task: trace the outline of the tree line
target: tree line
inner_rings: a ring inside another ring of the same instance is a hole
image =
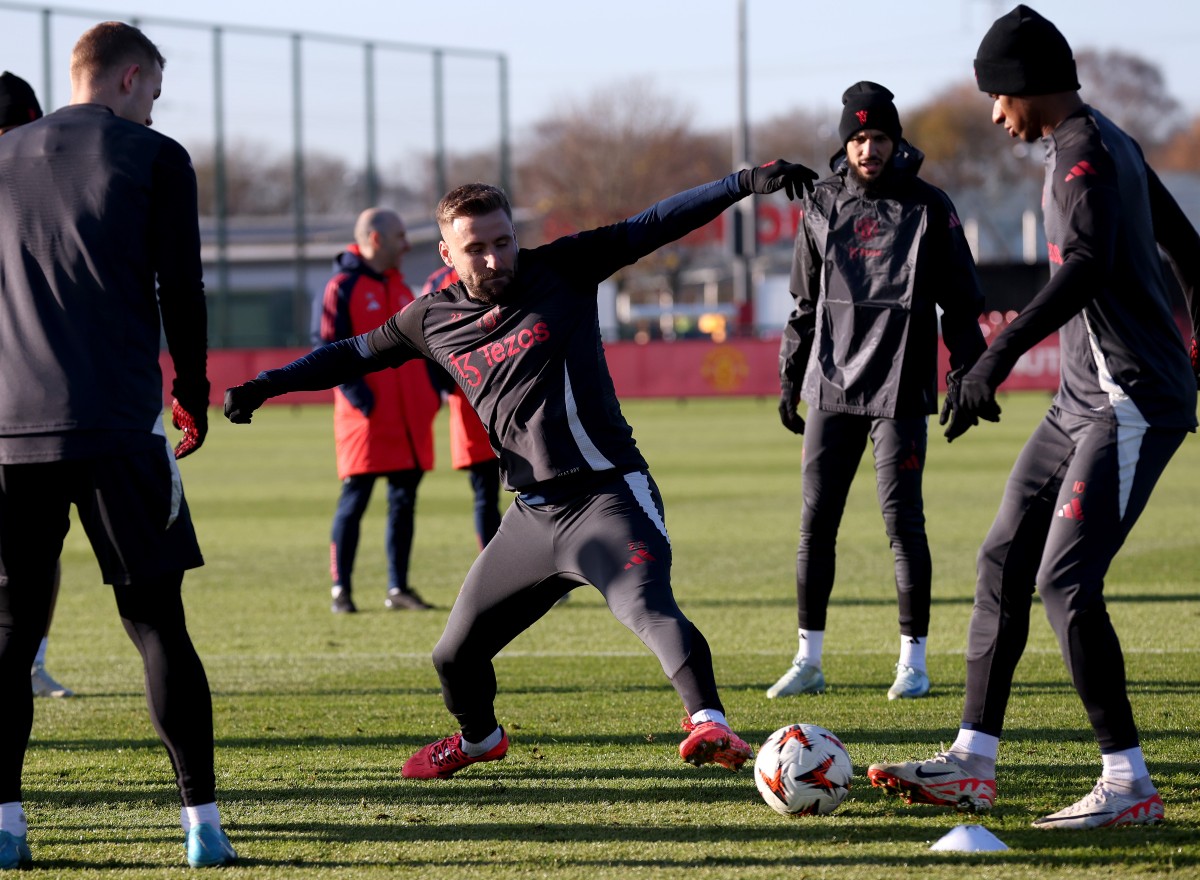
[[[729,172],[732,152],[729,133],[698,130],[689,109],[645,80],[628,80],[554,110],[535,123],[514,145],[514,201],[545,216],[547,232],[588,228],[625,217],[668,194]],[[927,155],[922,175],[958,200],[969,192],[1000,210],[1041,187],[1041,150],[1003,137],[990,122],[988,101],[970,80],[952,84],[920,104],[900,108],[905,138]],[[1160,68],[1145,59],[1118,51],[1082,50],[1076,57],[1083,97],[1137,139],[1156,170],[1200,173],[1200,154],[1193,147],[1200,130],[1200,116],[1189,118],[1167,90]],[[234,142],[225,152],[225,212],[232,217],[279,216],[293,211],[295,193],[293,160],[258,145]],[[750,162],[759,163],[783,156],[823,171],[838,148],[836,113],[798,108],[752,126]],[[337,156],[306,152],[303,163],[305,211],[314,215],[353,215],[363,207],[367,192],[364,172]],[[433,156],[414,156],[382,170],[380,201],[407,213],[428,214],[439,195],[430,184],[405,181],[433,181]],[[447,184],[499,179],[497,149],[450,154]],[[215,214],[215,164],[212,148],[192,148],[200,187],[201,214]]]

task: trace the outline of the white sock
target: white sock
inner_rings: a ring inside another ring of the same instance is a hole
[[[460,737],[461,747],[465,754],[469,756],[476,757],[484,754],[497,746],[501,741],[503,736],[503,732],[502,728],[498,726],[485,740],[480,743],[471,743],[464,738]]]
[[[46,652],[48,645],[48,637],[43,637],[40,642],[37,652],[34,659],[34,665],[44,665]]]
[[[693,713],[690,717],[691,722],[697,725],[707,722],[714,722],[729,727],[726,718],[723,712],[713,709],[704,709]]]
[[[926,671],[926,656],[927,638],[902,635],[900,639],[900,645],[899,664],[905,666],[913,668],[919,671]]]
[[[959,754],[965,753],[972,757],[981,757],[995,763],[998,753],[999,737],[977,731],[961,728],[949,751]]]
[[[1103,770],[1101,776],[1106,779],[1132,782],[1149,776],[1149,772],[1140,746],[1133,748],[1102,755]]]
[[[0,803],[0,831],[5,831],[17,837],[25,836],[27,832],[27,820],[20,801]]]
[[[824,631],[799,629],[799,646],[797,657],[798,662],[820,669],[822,662]]]
[[[218,828],[222,827],[216,802],[194,806],[181,806],[181,826],[186,834],[196,824],[206,823]]]

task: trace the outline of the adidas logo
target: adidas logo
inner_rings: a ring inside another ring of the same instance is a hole
[[[1083,521],[1084,517],[1082,506],[1079,498],[1074,498],[1057,511],[1058,517],[1080,521]]]
[[[652,562],[657,560],[646,549],[640,549],[634,553],[624,567],[624,570],[628,570],[636,566]]]
[[[906,471],[916,471],[921,469],[921,463],[918,454],[914,453],[901,462],[899,466],[899,470]]]
[[[1068,182],[1076,178],[1091,175],[1098,175],[1098,173],[1090,163],[1086,161],[1081,161],[1073,166],[1065,177],[1065,182]]]

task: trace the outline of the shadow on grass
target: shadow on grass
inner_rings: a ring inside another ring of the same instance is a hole
[[[748,868],[845,870],[859,875],[866,866],[901,870],[960,865],[972,875],[985,866],[1032,867],[1039,869],[1097,867],[1111,871],[1116,856],[1128,867],[1169,862],[1176,871],[1200,864],[1194,852],[1170,851],[1192,841],[1192,832],[1167,826],[1086,832],[1057,833],[1025,829],[1004,829],[1000,834],[1011,850],[1001,853],[930,853],[927,846],[949,829],[945,822],[881,821],[840,814],[818,821],[769,818],[762,823],[697,827],[689,824],[634,825],[615,822],[545,823],[482,822],[433,824],[417,818],[384,815],[371,822],[319,823],[229,823],[230,836],[240,855],[238,867],[280,867],[347,870],[378,865],[435,869],[451,867],[530,871],[552,862],[555,868],[606,868],[732,871]],[[39,829],[33,840],[37,869],[163,868],[145,857],[134,860],[37,859],[37,843],[68,845],[67,835]],[[331,844],[337,848],[330,858],[254,858],[255,849],[284,850],[291,840],[300,852]],[[619,848],[637,845],[677,847],[669,854],[650,857],[622,856]],[[389,855],[379,852],[380,844],[420,847],[420,853]],[[796,854],[780,856],[777,849],[783,822]],[[743,850],[737,855],[713,855],[703,851],[726,845]],[[361,858],[347,858],[345,847],[374,847]],[[539,847],[526,855],[511,848],[514,841]],[[610,857],[596,857],[595,843],[609,844]],[[886,842],[895,852],[884,854],[867,849]],[[1130,861],[1128,854],[1137,847],[1145,854]],[[435,856],[425,855],[429,844],[439,845]],[[772,847],[759,856],[752,851],[758,846]],[[162,842],[158,835],[144,841],[150,844]],[[577,854],[574,845],[587,847]]]
[[[273,751],[302,748],[343,750],[370,748],[416,749],[432,741],[426,734],[358,735],[339,736],[316,735],[302,736],[218,737],[216,744],[218,755],[224,749]],[[509,731],[514,748],[577,747],[610,748],[648,747],[674,749],[684,735],[680,729],[651,729],[639,734],[569,734],[531,732],[512,726]],[[957,728],[949,725],[936,728],[914,728],[844,727],[839,730],[840,738],[847,743],[908,744],[923,747],[952,738]],[[158,739],[73,739],[39,738],[30,742],[29,751],[95,752],[144,750],[158,752],[163,748]],[[1082,728],[1029,728],[1011,727],[1005,729],[1004,740],[1011,743],[1030,741],[1044,743],[1092,741],[1092,731]],[[1162,739],[1190,738],[1195,736],[1194,728],[1158,728],[1142,732],[1143,745]],[[749,743],[763,742],[776,728],[740,727],[738,733]]]
[[[743,610],[749,607],[763,608],[776,607],[794,608],[796,603],[794,596],[783,591],[780,596],[748,598],[742,595],[728,598],[698,598],[687,596],[686,591],[677,597],[681,608],[735,608]],[[1200,602],[1200,593],[1143,593],[1133,592],[1124,594],[1105,594],[1106,603],[1167,603]],[[874,596],[838,596],[835,592],[828,600],[830,606],[849,607],[891,607],[896,605],[896,595],[892,592],[886,595]],[[955,596],[934,596],[931,600],[931,605],[972,605],[974,600],[973,593]],[[602,604],[579,604],[577,611],[606,610]],[[1035,593],[1032,598],[1035,604],[1041,604],[1040,596]]]
[[[242,801],[253,804],[322,802],[349,805],[364,803],[394,802],[407,808],[502,807],[508,809],[521,805],[552,808],[575,803],[601,812],[607,805],[638,804],[702,803],[705,809],[720,803],[735,805],[756,799],[750,767],[735,775],[717,767],[695,769],[682,764],[648,768],[581,767],[574,761],[568,765],[534,748],[510,752],[510,760],[473,768],[451,780],[403,780],[395,767],[362,765],[297,768],[275,779],[267,768],[259,786],[252,788],[222,785],[219,792],[222,805]],[[1032,797],[1049,812],[1077,799],[1091,788],[1099,767],[1025,761],[1011,768],[1001,766],[998,776],[999,801],[993,816],[1025,812]],[[102,807],[154,803],[168,809],[174,802],[166,776],[159,787],[146,778],[128,786],[98,787],[92,778],[81,791],[77,782],[66,781],[60,790],[30,779],[25,787],[26,800],[59,808]],[[951,810],[918,806],[913,811],[865,780],[865,766],[856,763],[851,797],[857,802],[917,816],[955,816]],[[1155,764],[1155,775],[1161,780],[1189,777],[1193,765],[1180,763]],[[1169,805],[1173,787],[1163,787]]]

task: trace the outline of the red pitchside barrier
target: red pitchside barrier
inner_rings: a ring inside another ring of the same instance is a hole
[[[778,338],[735,340],[722,343],[700,340],[649,343],[619,342],[605,344],[609,367],[618,395],[624,398],[657,398],[723,396],[776,396],[779,390],[778,373]],[[276,368],[310,352],[308,348],[278,348],[251,350],[211,350],[208,364],[213,406],[222,407],[225,388],[250,380],[262,370]],[[1056,334],[1024,354],[1001,390],[1055,390],[1059,381],[1058,343]],[[292,393],[269,402],[286,404],[330,403],[332,391]],[[169,404],[173,370],[170,358],[164,351],[161,359],[164,376],[164,403]],[[949,366],[949,357],[944,347],[939,347],[941,382]]]

